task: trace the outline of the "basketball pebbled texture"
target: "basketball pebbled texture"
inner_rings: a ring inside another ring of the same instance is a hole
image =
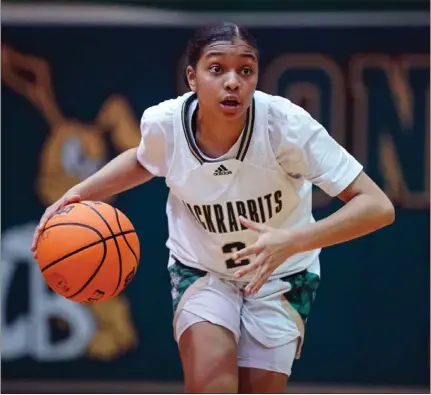
[[[90,303],[106,300],[119,294],[131,280],[136,272],[140,257],[140,246],[138,237],[131,221],[119,210],[103,202],[89,201],[83,201],[68,205],[50,218],[38,240],[37,249],[37,260],[43,276],[49,287],[57,293],[73,301]]]

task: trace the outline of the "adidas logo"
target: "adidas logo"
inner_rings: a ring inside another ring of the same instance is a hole
[[[228,175],[233,173],[231,171],[224,166],[225,165],[221,165],[213,172],[214,176]]]

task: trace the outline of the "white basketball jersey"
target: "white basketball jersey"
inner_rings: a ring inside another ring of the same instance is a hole
[[[190,115],[196,103],[196,96],[189,93],[177,99],[165,102],[149,111],[143,118],[147,124],[142,126],[143,138],[137,159],[150,171],[158,175],[163,175],[170,190],[167,206],[169,233],[167,245],[173,256],[186,265],[214,273],[222,277],[233,278],[233,273],[241,266],[247,264],[248,260],[237,263],[230,259],[230,253],[254,243],[258,238],[258,233],[243,227],[237,219],[240,215],[275,228],[291,229],[315,222],[311,212],[311,182],[306,180],[299,174],[289,174],[280,164],[270,138],[270,96],[256,91],[252,105],[248,110],[245,127],[229,158],[209,159],[202,154],[196,144]],[[273,273],[274,278],[289,274],[308,268],[319,274],[318,259],[319,249],[295,255],[290,258]],[[152,163],[149,142],[158,138],[153,134],[147,136],[145,129],[160,129],[159,138],[161,153],[165,158],[158,168]],[[242,279],[249,280],[252,275]]]

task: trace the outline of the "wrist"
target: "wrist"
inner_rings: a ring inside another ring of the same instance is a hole
[[[80,184],[77,184],[68,190],[65,195],[66,196],[71,197],[69,196],[74,196],[78,195],[82,200],[86,200],[88,199],[84,194]]]
[[[287,236],[288,241],[287,241],[294,254],[296,254],[304,252],[308,250],[308,238],[309,238],[307,229],[305,228],[297,228],[299,229],[295,229],[288,231],[288,238]]]

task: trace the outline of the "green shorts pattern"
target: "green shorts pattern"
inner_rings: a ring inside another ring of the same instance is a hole
[[[173,304],[173,312],[175,312],[180,301],[185,291],[200,278],[208,274],[205,271],[190,267],[186,266],[175,259],[175,263],[168,267],[168,269],[170,276],[171,288],[171,292]]]
[[[306,270],[281,278],[282,281],[289,282],[292,288],[290,291],[285,293],[284,295],[291,305],[297,310],[305,324],[309,316],[312,304],[315,299],[317,290],[320,282],[320,278],[317,274],[309,272]]]
[[[311,306],[315,298],[317,289],[319,285],[320,279],[318,275],[304,270],[303,271],[290,275],[281,278],[281,281],[289,282],[292,288],[290,291],[283,294],[289,302],[298,312],[305,323],[309,317]],[[199,279],[208,273],[205,271],[187,266],[175,259],[175,263],[168,267],[170,277],[173,308],[174,314],[185,291]]]

